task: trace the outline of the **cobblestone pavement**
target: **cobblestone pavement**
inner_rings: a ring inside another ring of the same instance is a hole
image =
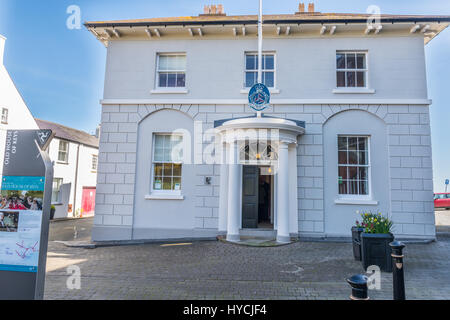
[[[346,277],[363,272],[361,264],[352,259],[352,248],[350,243],[300,242],[285,246],[266,248],[245,247],[213,241],[207,242],[195,242],[191,245],[162,247],[160,243],[131,246],[105,247],[94,249],[69,248],[59,243],[50,242],[48,255],[45,299],[343,299],[347,300],[350,293],[349,285],[345,282]],[[440,234],[437,242],[429,244],[408,244],[405,250],[405,271],[407,299],[450,299],[450,234]],[[370,290],[369,294],[372,299],[392,299],[392,274],[382,273],[382,291]],[[66,268],[72,264],[81,267],[81,290],[68,290],[66,284],[68,277]]]
[[[51,221],[49,233],[49,240],[52,241],[58,240],[61,241],[90,241],[91,236],[91,232],[94,218],[89,218],[74,219],[62,220],[55,220]]]

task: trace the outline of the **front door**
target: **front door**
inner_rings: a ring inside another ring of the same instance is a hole
[[[258,199],[259,187],[258,189],[259,181],[259,170],[258,166],[249,166],[243,165],[243,182],[242,215],[242,228],[258,228],[258,206],[259,202]]]
[[[96,188],[94,187],[85,187],[84,189],[83,187],[82,200],[82,211],[81,216],[92,216],[94,213],[95,208],[95,204]]]

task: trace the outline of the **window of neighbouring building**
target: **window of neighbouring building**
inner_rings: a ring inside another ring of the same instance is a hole
[[[336,54],[337,83],[337,88],[350,88],[354,87],[365,88],[367,87],[367,75],[368,71],[367,66],[367,53],[363,52],[342,52],[338,51]]]
[[[2,124],[8,124],[8,109],[6,108],[2,108],[2,112],[1,121]]]
[[[186,88],[186,54],[158,54],[157,71],[157,88]]]
[[[53,180],[52,197],[51,202],[53,203],[57,203],[61,201],[60,196],[60,190],[61,186],[63,183],[63,179],[61,178],[54,178]]]
[[[275,65],[275,53],[264,53],[262,61],[262,81],[267,87],[271,88],[275,88],[276,84]],[[258,53],[246,53],[245,58],[245,87],[250,88],[257,83],[258,79]]]
[[[152,191],[181,191],[182,164],[183,152],[182,143],[183,139],[182,135],[168,134],[156,134],[154,137],[153,160],[153,174]]]
[[[369,138],[362,136],[338,136],[338,173],[339,195],[369,195],[369,180],[370,172],[369,149]]]
[[[68,141],[60,140],[59,142],[58,161],[67,163],[68,161],[69,143]]]
[[[98,156],[96,155],[92,155],[92,162],[91,169],[95,171],[97,170],[98,164]]]

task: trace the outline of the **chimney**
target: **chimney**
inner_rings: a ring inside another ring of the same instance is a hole
[[[314,3],[309,3],[308,8],[308,13],[314,13],[315,11],[315,7]]]
[[[0,65],[3,65],[4,52],[6,39],[4,36],[0,35]]]
[[[98,125],[96,128],[95,135],[95,137],[99,139],[100,138],[101,126],[102,125]]]
[[[304,13],[305,11],[305,4],[304,3],[300,3],[299,6],[299,12],[297,13]]]
[[[212,16],[210,15],[219,16],[223,16],[227,15],[224,12],[224,8],[222,4],[218,4],[220,5],[205,5],[203,14],[200,14],[200,16]]]
[[[219,4],[217,7],[217,14],[224,14],[224,8],[222,4]]]

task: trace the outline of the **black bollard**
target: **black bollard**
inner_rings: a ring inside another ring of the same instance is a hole
[[[347,281],[350,285],[352,288],[352,293],[350,297],[351,300],[369,300],[368,293],[368,287],[367,283],[368,281],[368,277],[364,275],[355,275],[350,278],[347,279]]]
[[[393,296],[394,300],[405,300],[405,291],[404,274],[403,259],[404,257],[402,252],[405,246],[402,242],[395,241],[390,243],[392,251],[391,255],[392,257],[393,271]]]

